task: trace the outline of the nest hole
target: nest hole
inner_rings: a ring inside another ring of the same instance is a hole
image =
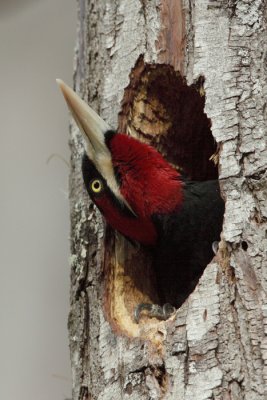
[[[246,241],[242,241],[241,244],[242,249],[245,251],[247,251],[248,247],[248,243]]]
[[[131,72],[129,86],[125,89],[119,121],[118,131],[127,133],[154,146],[170,163],[189,179],[201,181],[215,179],[219,176],[216,164],[217,158],[217,146],[211,132],[211,123],[204,111],[205,95],[203,86],[205,78],[201,77],[192,85],[188,86],[184,78],[169,65],[159,64],[146,64],[141,56],[136,65]],[[156,285],[153,269],[153,256],[150,250],[134,246],[120,235],[108,230],[106,237],[106,299],[105,303],[107,315],[112,325],[120,332],[124,332],[131,336],[149,337],[156,341],[156,328],[160,322],[154,318],[150,319],[142,318],[140,323],[136,324],[133,317],[136,305],[140,303],[159,303],[161,296]],[[191,283],[184,297],[183,302],[196,286]]]

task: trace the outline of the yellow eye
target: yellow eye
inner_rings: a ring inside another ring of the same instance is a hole
[[[99,179],[94,179],[96,180],[91,181],[90,185],[91,189],[94,193],[99,193],[101,192],[103,188],[103,184],[102,183]]]

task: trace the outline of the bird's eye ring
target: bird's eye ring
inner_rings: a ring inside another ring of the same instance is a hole
[[[101,192],[103,188],[103,184],[102,183],[99,179],[94,179],[96,180],[92,180],[90,184],[90,187],[92,191],[93,192],[97,194]]]

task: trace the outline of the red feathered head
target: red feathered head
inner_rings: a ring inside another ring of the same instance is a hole
[[[108,126],[97,114],[66,85],[62,81],[58,81],[71,112],[85,139],[85,154],[82,165],[83,175],[86,188],[91,198],[111,226],[130,239],[146,245],[155,245],[157,240],[157,231],[152,219],[154,215],[171,213],[182,203],[182,184],[179,173],[152,147],[124,134],[115,133]]]

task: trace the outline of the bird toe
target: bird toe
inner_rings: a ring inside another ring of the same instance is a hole
[[[136,323],[139,323],[141,316],[145,315],[146,316],[150,318],[154,317],[161,320],[166,320],[177,310],[171,304],[167,303],[166,303],[162,306],[155,304],[145,303],[141,303],[136,306],[136,307],[134,311],[134,319]]]

